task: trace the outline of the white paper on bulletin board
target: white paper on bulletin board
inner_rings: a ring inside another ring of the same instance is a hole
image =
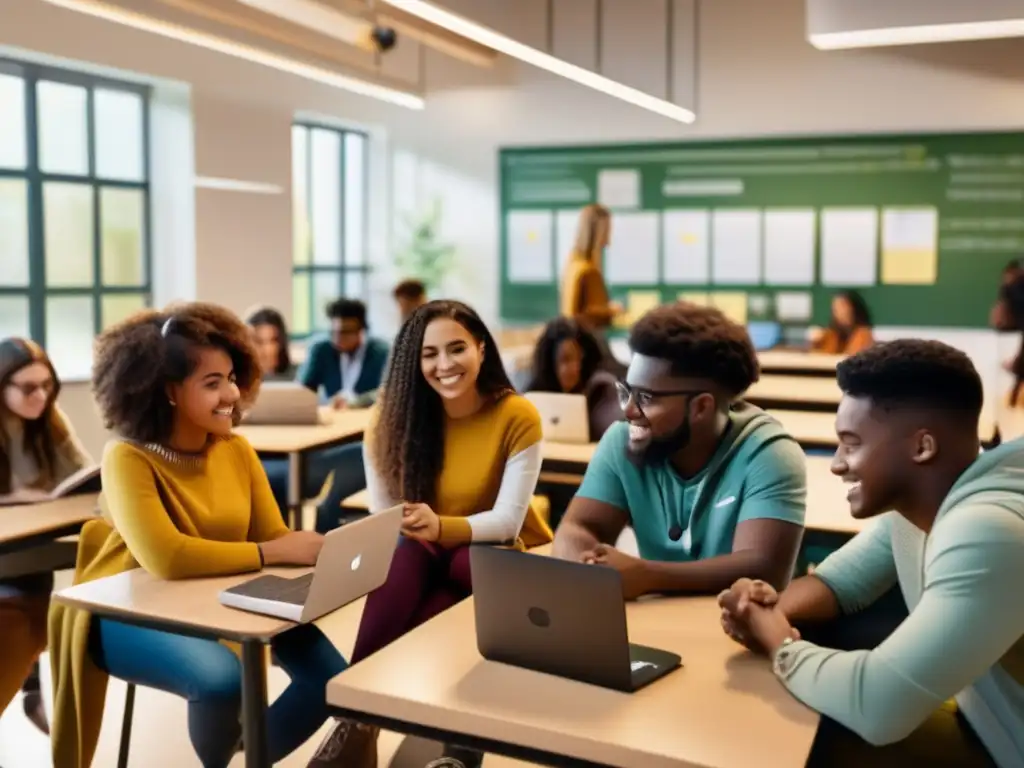
[[[607,284],[656,285],[659,281],[659,213],[644,211],[629,213],[617,213],[614,219],[611,241],[604,254],[604,274]]]
[[[640,207],[641,201],[641,175],[638,169],[606,169],[598,172],[597,182],[598,186],[598,202],[607,207],[615,209],[635,209]]]
[[[552,266],[553,229],[552,224],[553,217],[551,211],[510,211],[506,218],[507,274],[510,283],[545,283],[553,281]]]
[[[752,284],[761,282],[761,247],[762,241],[761,224],[762,220],[761,211],[757,209],[715,209],[712,218],[712,270],[713,282],[718,285],[731,284]]]
[[[559,279],[565,272],[566,266],[571,256],[575,245],[580,213],[580,209],[560,209],[555,212],[555,244],[557,267]]]
[[[662,239],[664,258],[664,282],[670,284],[686,284],[705,285],[710,282],[710,212],[705,209],[677,209],[664,211],[662,215]]]
[[[765,283],[772,285],[810,285],[814,283],[816,239],[816,217],[814,209],[767,209],[764,214],[764,257]]]
[[[821,212],[821,283],[825,285],[874,285],[877,281],[878,241],[878,209],[873,207],[860,208],[824,208]]]

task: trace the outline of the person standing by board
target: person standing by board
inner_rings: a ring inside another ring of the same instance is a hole
[[[610,300],[601,267],[603,250],[610,243],[611,217],[607,208],[598,204],[589,204],[581,210],[574,248],[562,279],[560,294],[560,315],[575,319],[596,337],[602,352],[602,368],[620,377],[624,374],[625,368],[614,356],[608,346],[605,334],[612,322],[623,310],[619,304]]]

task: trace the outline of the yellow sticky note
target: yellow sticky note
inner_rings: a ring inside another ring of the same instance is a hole
[[[904,284],[931,285],[935,283],[937,278],[937,252],[933,249],[886,249],[882,254],[881,282],[885,284]]]
[[[659,291],[630,291],[627,295],[627,300],[626,313],[633,323],[649,311],[657,307],[661,304],[661,295]]]
[[[748,308],[747,294],[743,292],[715,292],[710,295],[710,304],[724,313],[728,318],[737,323],[743,325],[747,324]]]
[[[685,232],[680,235],[680,241],[684,244],[691,245],[697,243],[699,238],[695,233],[689,232]]]
[[[678,294],[678,300],[682,302],[686,302],[702,306],[709,306],[709,295],[705,292],[682,292]]]
[[[535,242],[538,238],[538,233],[535,231],[527,231],[527,240],[530,242]]]

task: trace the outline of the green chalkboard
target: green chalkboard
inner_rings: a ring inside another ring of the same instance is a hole
[[[637,291],[658,291],[663,301],[674,301],[680,292],[733,291],[755,296],[750,317],[775,318],[778,297],[805,294],[811,309],[807,323],[824,324],[828,321],[830,296],[847,286],[863,294],[878,326],[985,327],[1003,266],[1011,259],[1024,256],[1024,132],[944,135],[891,135],[589,146],[506,148],[500,151],[501,274],[500,303],[502,317],[510,323],[542,321],[558,313],[558,280],[575,212],[590,202],[607,202],[613,213],[613,248],[618,248],[617,266],[604,263],[613,297],[622,299]],[[713,241],[689,251],[670,239],[666,217],[676,217],[694,211],[707,228],[692,242]],[[517,244],[523,219],[540,221],[539,234],[530,232],[533,263],[522,265]],[[692,268],[683,263],[694,250],[710,263]],[[751,231],[760,231],[759,252],[753,256],[747,250]],[[761,260],[752,273],[734,264],[750,258]],[[738,213],[736,229],[729,230],[727,211]],[[735,242],[736,254],[720,256],[727,243]],[[867,242],[873,248],[870,263],[862,250]],[[550,232],[544,230],[545,215],[550,215]]]

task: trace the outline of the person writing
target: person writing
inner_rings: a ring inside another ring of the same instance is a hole
[[[161,579],[183,579],[249,573],[271,565],[314,565],[324,538],[315,532],[292,532],[284,526],[254,449],[232,429],[258,392],[261,372],[245,325],[229,311],[211,304],[192,303],[158,311],[144,311],[106,330],[96,343],[92,388],[106,426],[118,436],[107,445],[102,462],[102,520],[90,521],[81,532],[75,582],[82,583],[138,567]],[[188,728],[193,747],[203,768],[225,768],[238,748],[240,734],[241,668],[235,653],[220,643],[98,618],[78,609],[57,605],[51,609],[50,632],[55,696],[52,751],[54,766],[86,768],[92,760],[102,719],[106,674],[181,696],[189,701]],[[327,718],[325,683],[347,667],[343,658],[314,624],[300,625],[274,638],[271,649],[293,680],[268,711],[268,747],[272,761],[279,761],[311,737]]]
[[[789,582],[803,533],[806,491],[804,451],[769,414],[736,399],[759,377],[757,357],[745,329],[727,319],[719,310],[681,302],[653,309],[637,321],[629,334],[633,355],[626,380],[619,385],[620,402],[627,422],[611,425],[600,442],[554,539],[554,554],[561,558],[607,565],[621,572],[625,598],[632,599],[648,593],[716,593],[743,576],[755,576],[780,587]],[[613,547],[627,524],[634,526],[640,557],[631,557]]]
[[[1024,765],[1024,515],[1024,443],[1017,440],[979,454],[978,422],[983,400],[982,381],[967,355],[940,342],[908,339],[879,344],[838,364],[836,376],[843,393],[835,422],[839,443],[831,471],[849,485],[850,512],[855,519],[878,519],[819,565],[812,576],[801,577],[781,592],[757,581],[742,578],[719,596],[724,630],[735,640],[772,659],[775,674],[794,696],[824,716],[811,756],[810,766],[993,765],[1008,768]],[[897,584],[905,597],[910,614],[875,647],[839,649],[816,644],[820,629],[866,611]]]
[[[0,341],[0,504],[20,504],[45,500],[61,482],[92,463],[92,459],[77,439],[69,421],[57,405],[60,382],[53,365],[41,347],[30,339],[8,338]],[[46,618],[54,580],[51,571],[0,579],[0,710],[4,711],[21,687],[24,694],[22,701],[26,716],[40,731],[49,732],[35,663],[46,646]],[[23,511],[6,513],[32,515],[31,507]]]

